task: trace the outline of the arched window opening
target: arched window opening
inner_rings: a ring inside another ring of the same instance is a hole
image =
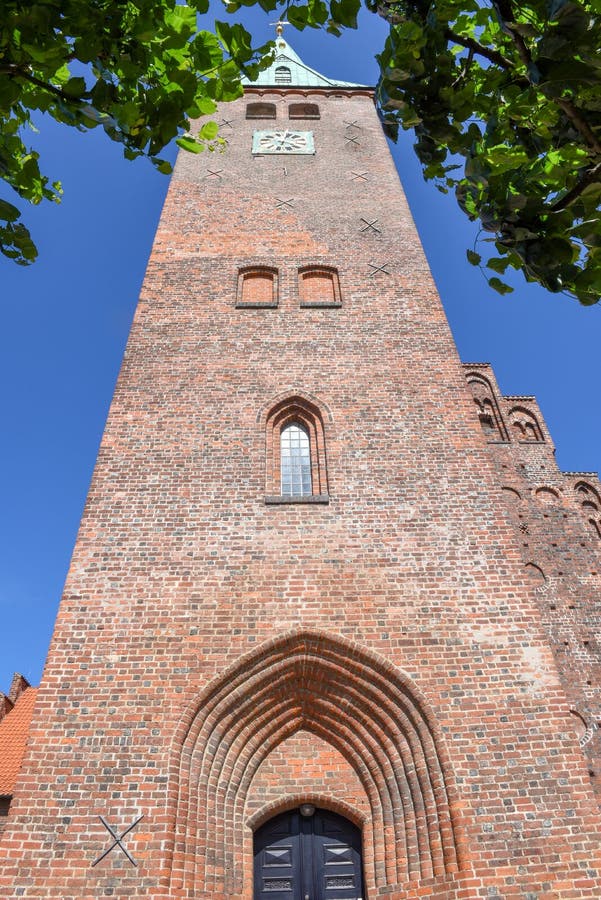
[[[508,441],[508,437],[501,413],[495,398],[494,392],[491,384],[487,378],[478,372],[468,371],[465,376],[473,396],[481,429],[489,441]]]
[[[508,414],[509,423],[513,430],[515,437],[519,442],[528,443],[543,442],[543,436],[536,416],[531,412],[523,407],[513,407]]]
[[[259,266],[240,269],[238,276],[238,284],[236,302],[236,307],[264,308],[276,307],[278,303],[278,274],[277,269]]]
[[[293,422],[282,429],[280,436],[281,456],[281,493],[283,497],[300,497],[312,495],[310,443],[308,431],[298,422]]]
[[[289,107],[289,119],[320,119],[320,110],[318,105],[313,103],[291,103]]]
[[[276,119],[276,106],[274,103],[262,102],[254,102],[248,104],[246,108],[246,119]]]
[[[326,469],[325,438],[322,414],[317,406],[302,396],[293,396],[282,400],[273,407],[264,420],[266,431],[266,464],[265,503],[296,503],[300,502],[329,503]]]
[[[275,70],[275,84],[287,84],[291,83],[291,71],[289,67],[283,66],[278,66]]]
[[[341,297],[338,273],[335,268],[322,266],[309,266],[299,270],[299,291],[301,307],[336,307],[341,305]]]
[[[580,502],[582,510],[587,519],[590,529],[596,538],[601,539],[601,497],[595,488],[586,482],[580,481],[575,486],[575,492]]]

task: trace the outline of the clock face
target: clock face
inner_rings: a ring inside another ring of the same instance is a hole
[[[309,131],[283,130],[279,131],[255,131],[253,135],[253,143],[252,150],[253,154],[314,154],[314,148],[313,133]]]

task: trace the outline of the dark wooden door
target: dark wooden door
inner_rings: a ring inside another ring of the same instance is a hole
[[[325,810],[317,809],[311,817],[303,817],[297,809],[282,814],[269,821],[256,832],[254,838],[254,900],[358,900],[363,897],[361,854],[361,835],[359,829],[345,818]]]

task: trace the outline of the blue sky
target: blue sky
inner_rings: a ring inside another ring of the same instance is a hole
[[[15,669],[38,683],[106,417],[168,181],[145,161],[127,162],[100,130],[82,134],[43,120],[35,144],[42,154],[43,171],[64,183],[64,203],[26,209],[25,218],[39,247],[40,259],[25,270],[0,257],[0,313],[2,320],[3,439],[0,448],[3,481],[0,526],[0,690],[8,690]],[[473,244],[476,228],[460,213],[452,197],[445,197],[424,181],[411,149],[411,137],[403,134],[393,153],[462,358],[466,361],[491,361],[504,394],[536,394],[554,439],[559,466],[564,470],[599,471],[601,426],[597,402],[601,307],[585,308],[564,297],[548,294],[515,276],[516,292],[503,298],[489,289],[481,274],[467,263],[464,251]],[[375,16],[365,13],[360,30],[337,39],[320,32],[287,30],[286,37],[306,63],[333,78],[374,84],[378,75],[374,55],[384,40],[387,26]],[[259,43],[274,33],[268,24],[274,17],[252,12],[247,18]],[[0,185],[0,198],[15,199]]]

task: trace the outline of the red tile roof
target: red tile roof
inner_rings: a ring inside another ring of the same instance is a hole
[[[13,707],[0,721],[0,796],[12,796],[15,782],[20,769],[25,749],[36,696],[37,688],[27,687],[19,695]]]

